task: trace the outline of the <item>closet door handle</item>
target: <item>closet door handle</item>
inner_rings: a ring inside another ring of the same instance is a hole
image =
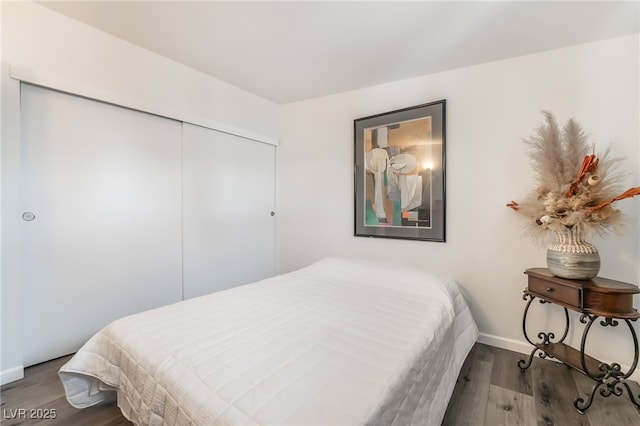
[[[34,213],[30,212],[27,211],[22,214],[22,219],[25,221],[33,221],[35,218],[36,217]]]

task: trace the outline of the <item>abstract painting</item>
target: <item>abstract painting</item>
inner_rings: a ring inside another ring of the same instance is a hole
[[[445,100],[430,103],[362,118],[354,120],[355,166],[355,236],[398,238],[445,242]]]

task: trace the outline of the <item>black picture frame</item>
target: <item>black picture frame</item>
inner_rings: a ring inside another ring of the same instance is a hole
[[[354,158],[355,213],[354,236],[403,239],[445,242],[446,199],[445,195],[446,99],[362,118],[354,119]]]

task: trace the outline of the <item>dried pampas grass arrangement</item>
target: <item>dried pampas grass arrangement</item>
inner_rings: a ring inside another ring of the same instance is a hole
[[[623,219],[620,211],[611,206],[614,202],[640,194],[640,187],[634,187],[623,191],[622,184],[626,175],[616,170],[621,158],[610,158],[610,148],[596,155],[593,148],[587,144],[587,137],[578,123],[571,118],[561,129],[558,125],[553,114],[543,111],[545,119],[531,138],[525,141],[532,168],[535,174],[536,188],[525,195],[524,199],[518,202],[513,201],[506,205],[527,219],[526,233],[541,243],[545,243],[551,231],[561,232],[565,229],[574,229],[585,234],[605,234],[612,231],[621,233]]]

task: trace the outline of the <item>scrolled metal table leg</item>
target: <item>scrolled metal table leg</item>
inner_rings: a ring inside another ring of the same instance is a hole
[[[580,322],[587,324],[583,333],[580,350],[580,356],[581,366],[584,372],[588,377],[596,382],[592,388],[589,398],[585,401],[582,397],[575,398],[574,405],[579,413],[583,414],[592,404],[596,391],[600,388],[599,392],[603,397],[607,397],[611,395],[621,396],[625,388],[629,398],[636,408],[640,410],[640,404],[626,381],[636,369],[638,363],[639,353],[638,340],[634,329],[629,319],[624,319],[632,335],[634,347],[634,359],[632,365],[626,373],[622,372],[620,364],[616,363],[608,364],[604,363],[600,363],[598,367],[600,371],[599,375],[594,374],[587,369],[585,357],[585,349],[587,336],[592,325],[599,316],[584,314],[580,317]],[[618,324],[618,320],[611,318],[605,318],[599,323],[605,327],[609,326],[616,327]]]
[[[522,325],[523,334],[526,340],[534,347],[527,361],[523,359],[519,360],[517,364],[522,373],[531,366],[533,358],[536,352],[539,351],[540,358],[553,357],[535,344],[528,335],[526,328],[527,317],[531,304],[535,298],[535,296],[525,293],[523,296],[523,300],[528,300],[523,314]],[[563,308],[565,317],[565,326],[562,337],[556,342],[552,342],[556,335],[552,332],[546,333],[540,331],[537,335],[542,345],[548,345],[552,343],[561,343],[566,339],[570,325],[569,316],[567,308]],[[548,302],[540,298],[539,302],[543,304]]]
[[[586,410],[591,406],[593,402],[594,396],[598,388],[604,384],[602,382],[598,382],[593,386],[587,401],[586,401],[581,397],[576,398],[574,401],[574,406],[580,414],[585,414]],[[604,390],[601,390],[601,394],[602,392]]]
[[[636,400],[632,390],[631,389],[627,382],[622,382],[622,384],[626,389],[629,396],[629,398],[634,405],[635,405],[636,409],[640,410],[640,395],[638,395],[639,400]]]
[[[523,293],[523,300],[527,300],[528,297],[529,299],[527,303],[523,314],[522,325],[523,333],[525,338],[530,344],[535,346],[534,344],[528,336],[526,329],[526,320],[529,309],[531,304],[535,298],[534,296],[525,293],[524,295]]]
[[[637,366],[639,356],[639,352],[638,339],[634,328],[629,319],[624,319],[632,335],[634,346],[634,360],[632,365],[629,369],[627,373],[622,377],[622,380],[625,380],[631,376],[635,370]],[[629,398],[638,410],[640,410],[640,395],[638,395],[639,400],[636,399],[632,390],[626,381],[621,381],[622,385],[626,388]]]
[[[531,304],[535,298],[535,297],[526,293],[523,296],[523,301],[528,299],[523,315],[522,324],[522,328],[525,339],[531,344],[534,348],[531,353],[527,362],[523,359],[519,360],[517,364],[521,371],[523,372],[530,367],[531,363],[536,351],[538,350],[534,343],[532,342],[527,333],[526,326],[526,320],[529,309]]]
[[[564,308],[565,320],[565,329],[563,335],[557,343],[563,343],[565,339],[567,336],[570,324],[569,320],[569,316],[567,308]]]
[[[528,362],[523,359],[519,360],[517,364],[521,371],[522,372],[523,372],[531,366],[532,362],[532,360],[535,354],[539,349],[535,346],[533,350],[532,350],[528,359]]]

